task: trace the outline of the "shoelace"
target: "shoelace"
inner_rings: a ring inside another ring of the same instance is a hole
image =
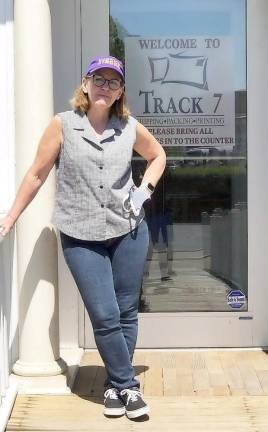
[[[138,396],[142,397],[142,395],[140,391],[138,390],[125,389],[121,391],[121,395],[127,394],[127,405],[130,401],[134,402],[138,400]]]
[[[110,397],[108,398],[114,399],[118,399],[118,391],[116,389],[112,388],[108,389],[107,389],[104,394],[104,397],[106,398]]]

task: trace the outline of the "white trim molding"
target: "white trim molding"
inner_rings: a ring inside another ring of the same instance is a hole
[[[267,254],[268,232],[266,227],[268,218],[268,197],[266,189],[267,179],[267,168],[268,154],[267,109],[268,89],[267,85],[268,67],[268,47],[267,43],[268,33],[267,19],[268,15],[268,0],[247,0],[247,7],[248,25],[247,32],[247,58],[248,114],[248,230],[248,254],[249,270],[248,275],[249,295],[252,300],[252,311],[254,316],[253,325],[253,346],[268,346],[267,315],[268,294],[267,285]]]
[[[0,105],[0,128],[1,132],[0,149],[1,158],[0,181],[0,214],[6,213],[14,197],[15,185],[15,128],[14,105],[14,43],[13,0],[3,0],[0,4],[0,59],[1,69],[0,92],[0,99],[2,103]]]
[[[0,219],[6,214],[13,200],[15,191],[15,127],[14,104],[14,19],[13,0],[2,0],[0,3],[0,59],[1,69],[0,92],[0,128],[1,132],[0,149],[1,158],[0,181]],[[11,368],[18,355],[18,336],[17,332],[18,324],[18,305],[16,275],[16,264],[15,237],[13,232],[0,244],[0,432],[4,431],[17,394],[17,384],[11,382],[10,377]]]

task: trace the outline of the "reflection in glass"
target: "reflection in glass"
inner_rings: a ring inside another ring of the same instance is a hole
[[[168,159],[167,168],[155,191],[151,202],[146,205],[146,214],[150,235],[150,246],[144,275],[143,290],[141,298],[141,310],[160,311],[227,311],[232,310],[225,299],[231,288],[240,290],[247,296],[247,214],[246,167],[244,159],[210,160],[200,159]],[[142,162],[134,159],[134,173],[140,171]],[[246,304],[239,309],[245,310]]]
[[[245,0],[235,0],[223,2],[219,0],[167,0],[164,11],[161,0],[131,3],[124,0],[111,0],[110,33],[110,53],[124,59],[124,38],[131,36],[149,36],[221,35],[230,36],[234,39],[235,59],[234,71],[235,93],[235,145],[225,149],[215,146],[200,147],[164,146],[167,156],[167,167],[152,196],[152,200],[145,205],[146,216],[150,233],[150,244],[140,298],[140,312],[232,311],[247,309],[247,164],[245,46]],[[133,164],[133,174],[135,183],[139,185],[146,167],[146,162],[134,153]],[[145,19],[150,9],[150,20]],[[214,20],[205,19],[213,14]]]

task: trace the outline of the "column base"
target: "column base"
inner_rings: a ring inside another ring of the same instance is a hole
[[[13,370],[14,374],[22,376],[30,376],[35,377],[50,376],[59,375],[65,372],[67,368],[65,361],[61,357],[60,359],[50,362],[39,363],[37,362],[25,362],[18,360],[13,366]]]
[[[62,395],[71,393],[79,367],[84,350],[80,348],[69,348],[65,349],[61,349],[60,355],[65,359],[67,366],[67,370],[62,374],[47,376],[25,376],[20,376],[17,374],[12,373],[10,376],[10,381],[16,383],[19,394],[39,394]],[[16,367],[18,363],[22,364],[24,363],[19,361],[13,366]],[[27,363],[28,368],[27,373],[29,368],[29,364]]]

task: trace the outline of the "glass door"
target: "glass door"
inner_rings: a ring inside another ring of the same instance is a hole
[[[247,116],[246,93],[246,0],[194,0],[140,1],[110,0],[110,53],[122,59],[126,68],[126,91],[132,114],[149,129],[163,146],[167,155],[167,167],[150,202],[146,206],[146,216],[150,231],[150,247],[142,287],[140,302],[141,330],[141,344],[147,345],[153,336],[152,326],[157,326],[170,346],[180,346],[188,343],[181,336],[181,324],[187,325],[187,332],[196,333],[196,346],[236,344],[241,321],[249,334],[240,338],[240,344],[249,344],[251,339],[247,271],[247,146],[246,122]],[[135,153],[133,159],[134,180],[138,185],[147,164]],[[226,322],[230,325],[229,329],[235,336],[221,339],[220,330]],[[200,334],[200,324],[203,332],[210,332],[215,323],[221,324],[213,329],[218,338]]]

